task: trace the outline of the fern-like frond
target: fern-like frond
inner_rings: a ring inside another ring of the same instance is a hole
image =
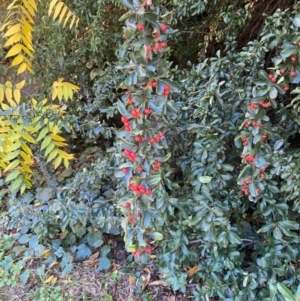
[[[61,24],[63,20],[63,27],[70,21],[69,29],[70,28],[71,29],[74,25],[74,24],[78,25],[79,19],[79,18],[72,14],[72,12],[62,1],[56,0],[52,0],[50,3],[48,11],[49,18],[52,14],[52,17],[54,21],[58,18],[58,22]]]

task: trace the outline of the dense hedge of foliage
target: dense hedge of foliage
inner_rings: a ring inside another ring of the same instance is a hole
[[[146,264],[156,255],[154,262],[159,269],[163,279],[175,290],[185,290],[188,282],[195,283],[194,300],[207,300],[214,297],[223,300],[284,300],[276,292],[276,282],[283,282],[294,292],[300,281],[299,250],[300,177],[298,173],[300,165],[299,147],[300,18],[299,3],[292,1],[274,1],[272,10],[266,1],[168,1],[148,0],[142,5],[136,0],[111,1],[107,0],[90,1],[68,0],[67,4],[80,19],[78,27],[67,33],[45,17],[46,7],[41,7],[34,36],[36,55],[35,64],[36,99],[46,97],[51,83],[59,76],[80,86],[81,90],[73,100],[65,104],[65,118],[71,131],[64,135],[75,158],[72,168],[54,173],[52,168],[37,151],[32,190],[23,195],[2,193],[9,210],[4,222],[7,228],[21,228],[20,242],[30,244],[38,255],[45,250],[44,245],[51,244],[53,255],[46,259],[49,264],[58,259],[66,274],[71,267],[70,259],[63,248],[72,247],[79,260],[90,256],[92,248],[98,248],[104,244],[103,233],[123,235],[126,249],[136,261]],[[104,247],[100,270],[108,267],[107,249]]]

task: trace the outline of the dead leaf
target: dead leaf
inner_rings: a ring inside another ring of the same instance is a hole
[[[165,287],[169,285],[165,284],[167,283],[161,280],[156,280],[158,281],[154,281],[148,284],[150,286],[159,286],[160,285]]]
[[[151,277],[151,273],[149,269],[148,268],[144,268],[143,271],[144,271],[148,274],[147,275],[146,277],[143,277],[143,281],[142,290],[144,290],[147,286],[149,282]]]
[[[150,255],[150,259],[156,259],[157,256],[155,255]]]
[[[57,277],[53,277],[51,281],[51,284],[54,285],[57,281]]]
[[[60,262],[56,261],[54,261],[49,265],[49,269],[50,269],[55,265],[56,265]]]
[[[42,257],[46,258],[50,256],[51,252],[51,250],[49,249],[45,249],[40,255],[40,257]]]
[[[135,282],[135,278],[133,276],[129,276],[128,279],[128,281],[130,285],[134,285]]]
[[[100,253],[98,252],[97,252],[93,254],[89,257],[89,260],[94,260],[98,258]]]
[[[191,268],[186,272],[189,277],[193,276],[194,274],[201,270],[197,264],[196,266],[195,266]]]
[[[47,278],[44,282],[44,284],[51,283],[52,279],[57,278],[52,275],[51,276]]]

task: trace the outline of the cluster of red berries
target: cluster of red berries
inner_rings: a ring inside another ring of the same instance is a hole
[[[257,121],[253,121],[251,122],[252,126],[262,127],[262,123]]]
[[[161,166],[161,162],[157,161],[156,161],[152,169],[154,171],[158,171]]]
[[[131,131],[131,127],[130,122],[124,115],[123,117],[122,115],[121,120],[123,123],[126,131]]]
[[[271,107],[271,102],[260,101],[259,104],[260,105],[265,108]]]
[[[260,106],[256,103],[250,103],[248,106],[249,110],[253,110],[258,108]]]
[[[141,136],[137,136],[133,139],[135,139],[135,142],[139,143],[145,140],[146,138]]]
[[[246,138],[243,136],[241,136],[241,141],[242,139],[243,146],[247,146],[248,145],[248,141],[247,138]]]
[[[140,249],[135,250],[137,251],[132,252],[132,256],[137,256],[141,255],[143,251]],[[150,254],[152,252],[152,248],[150,247],[146,247],[144,251],[146,253]]]
[[[294,56],[291,56],[290,59],[292,63],[295,63],[297,60],[298,59]]]
[[[132,105],[133,104],[133,100],[130,96],[127,100],[127,104]]]
[[[136,153],[127,149],[124,151],[124,154],[130,161],[135,162],[137,157]]]
[[[241,191],[247,196],[249,195],[249,189],[245,187],[242,187]]]
[[[248,155],[242,154],[241,157],[243,159],[247,162],[250,163],[254,163],[254,161],[256,158],[256,156],[250,155]]]
[[[147,82],[147,86],[149,86],[155,88],[156,88],[157,84],[157,82],[155,81],[149,81]]]
[[[159,134],[149,139],[149,143],[152,144],[153,144],[160,141],[164,136],[164,135],[161,131]]]
[[[134,108],[131,113],[134,118],[140,118],[141,115],[138,108]]]
[[[139,218],[141,217],[141,213],[139,212],[134,216],[136,217],[134,217],[132,212],[129,212],[128,215],[128,219],[129,217],[128,222],[131,224],[135,224],[137,222],[135,218]]]
[[[277,79],[275,78],[273,74],[269,74],[269,80],[270,78],[271,82],[276,83]]]
[[[152,112],[153,111],[149,108],[146,108],[144,111],[145,115],[150,115]]]
[[[150,189],[146,189],[142,184],[136,184],[130,183],[127,187],[135,193],[139,195],[146,194],[144,195],[149,195],[151,194],[151,190]]]

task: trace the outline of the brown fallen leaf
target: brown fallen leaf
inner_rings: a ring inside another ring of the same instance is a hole
[[[128,279],[128,281],[130,285],[134,285],[135,282],[135,278],[133,276],[129,276]]]
[[[173,295],[169,296],[168,297],[168,301],[176,301],[175,296]]]
[[[186,272],[189,277],[193,276],[194,274],[201,270],[197,264],[196,266],[195,266],[191,268]]]
[[[150,286],[159,286],[160,285],[165,287],[169,285],[165,284],[167,283],[161,280],[156,280],[158,281],[154,281],[148,284]]]
[[[151,273],[149,269],[148,268],[144,268],[143,271],[144,271],[148,274],[147,275],[146,277],[143,277],[143,281],[142,290],[144,290],[147,286],[149,282],[151,277]]]

